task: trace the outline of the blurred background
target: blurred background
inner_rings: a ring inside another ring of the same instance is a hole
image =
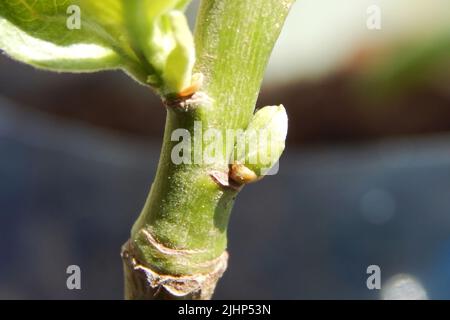
[[[282,103],[287,107],[290,123],[287,149],[281,161],[279,174],[247,187],[238,198],[232,217],[229,234],[230,265],[216,292],[216,299],[378,299],[382,297],[427,297],[431,299],[450,299],[450,5],[447,0],[344,0],[297,0],[270,62],[258,106]],[[0,299],[121,299],[123,295],[122,268],[119,252],[144,202],[156,168],[163,131],[165,111],[158,98],[146,88],[140,86],[118,71],[81,75],[48,73],[14,62],[2,55],[0,59],[0,273]],[[82,290],[66,289],[66,267],[74,264],[80,266]],[[369,290],[366,285],[369,265],[380,266],[382,290]],[[194,18],[197,0],[188,10]],[[375,20],[379,9],[381,21]]]

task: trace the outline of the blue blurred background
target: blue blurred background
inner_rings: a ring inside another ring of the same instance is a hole
[[[450,36],[450,6],[444,1],[376,1],[383,13],[382,30],[368,30],[366,9],[373,1],[348,0],[344,6],[328,0],[299,0],[294,7],[271,61],[258,106],[281,103],[287,107],[290,119],[289,141],[277,175],[245,188],[239,197],[232,215],[229,236],[230,267],[217,287],[215,299],[380,299],[380,291],[366,288],[367,266],[380,266],[383,291],[398,285],[398,276],[403,275],[430,299],[450,299]],[[123,295],[122,267],[119,252],[144,202],[156,168],[163,130],[165,111],[157,97],[119,72],[108,72],[85,75],[53,74],[35,70],[0,55],[0,281],[0,299],[121,299]],[[81,266],[82,290],[68,290],[66,286],[66,267],[73,264]],[[195,1],[189,12],[195,13]]]

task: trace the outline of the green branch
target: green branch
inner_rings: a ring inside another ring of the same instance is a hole
[[[191,138],[197,134],[195,122],[200,120],[202,130],[214,128],[224,133],[228,129],[246,129],[252,119],[256,101],[269,57],[293,0],[242,0],[238,1],[216,0],[203,0],[198,16],[195,37],[197,61],[194,70],[204,76],[203,85],[198,93],[189,100],[167,101],[168,111],[162,152],[156,176],[151,191],[141,215],[133,227],[131,240],[124,247],[127,276],[127,298],[153,298],[158,287],[158,298],[209,298],[218,279],[226,268],[227,227],[230,213],[239,188],[228,183],[229,167],[227,162],[218,161],[212,164],[174,164],[171,158],[172,151],[179,141],[170,141],[174,130],[182,128],[189,131]],[[194,149],[191,158],[195,158]]]

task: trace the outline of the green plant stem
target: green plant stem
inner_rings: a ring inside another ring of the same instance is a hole
[[[226,268],[227,227],[230,213],[238,190],[224,185],[213,178],[215,172],[227,177],[229,169],[226,162],[219,161],[213,164],[189,164],[175,165],[171,159],[172,150],[179,141],[171,141],[172,131],[182,128],[188,130],[192,138],[197,135],[195,122],[200,120],[203,130],[215,128],[223,132],[228,129],[246,129],[252,116],[267,62],[293,0],[203,0],[198,15],[195,35],[197,59],[195,71],[204,74],[204,83],[197,103],[190,104],[187,110],[180,109],[173,103],[169,103],[162,152],[155,179],[143,211],[133,227],[130,240],[124,247],[125,282],[126,298],[132,299],[171,298],[210,298],[216,283]]]

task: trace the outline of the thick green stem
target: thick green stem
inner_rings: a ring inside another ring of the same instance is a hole
[[[171,140],[172,134],[177,129],[187,129],[192,139],[192,162],[199,160],[198,137],[207,129],[214,128],[225,134],[226,129],[246,129],[252,116],[267,62],[293,0],[203,0],[200,8],[195,35],[197,58],[195,71],[203,74],[204,82],[200,92],[188,101],[183,101],[185,109],[172,102],[168,104],[166,127],[160,161],[155,179],[143,211],[132,229],[131,239],[123,249],[126,274],[126,298],[151,298],[155,295],[161,298],[209,298],[218,279],[226,268],[227,227],[230,214],[238,189],[228,186],[221,178],[228,178],[228,159],[211,164],[198,163],[176,165],[171,157],[173,149],[180,142]],[[203,150],[200,146],[200,160]],[[141,277],[133,274],[141,272]]]

